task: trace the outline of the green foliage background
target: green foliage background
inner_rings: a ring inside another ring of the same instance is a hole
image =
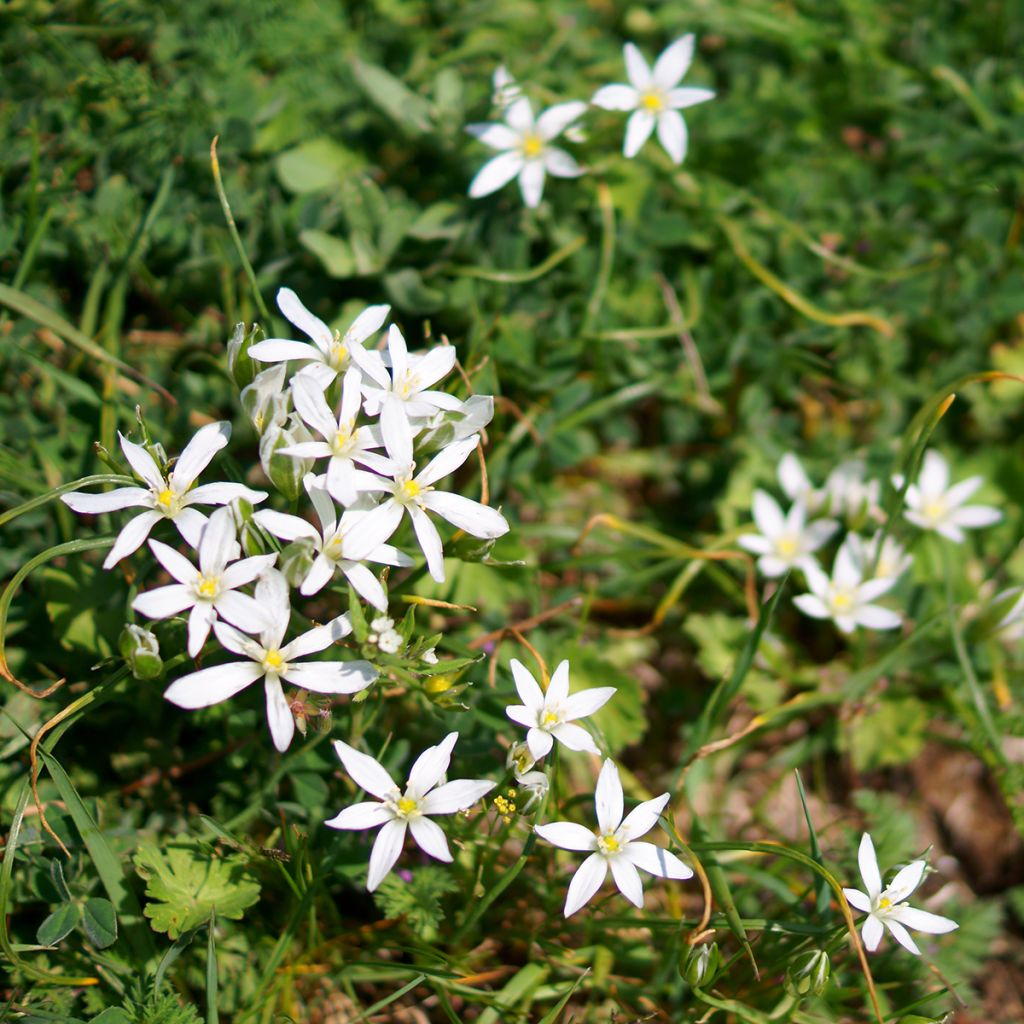
[[[387,301],[409,339],[447,335],[478,391],[499,396],[488,452],[489,489],[515,526],[494,554],[527,566],[501,569],[451,560],[447,585],[415,584],[418,595],[477,606],[478,615],[421,617],[458,656],[479,635],[574,600],[530,638],[549,661],[571,656],[578,685],[619,685],[616,709],[597,719],[610,749],[635,773],[634,797],[669,786],[712,686],[731,671],[749,630],[739,563],[696,563],[669,545],[728,546],[784,451],[797,451],[818,483],[842,457],[861,456],[878,477],[898,469],[898,441],[925,400],[961,376],[988,368],[1024,374],[1021,232],[1024,228],[1024,21],[1014,3],[716,0],[629,6],[608,1],[183,3],[13,1],[0,10],[0,304],[1,499],[10,508],[102,466],[91,444],[135,428],[134,405],[171,452],[208,416],[235,421],[235,441],[220,469],[242,480],[257,450],[225,369],[224,344],[235,322],[262,321],[225,225],[209,165],[215,135],[227,194],[263,296],[289,285],[321,316],[342,326],[363,303]],[[110,894],[108,871],[144,901],[131,859],[189,833],[180,888],[202,867],[260,877],[259,915],[218,922],[214,995],[226,1020],[323,1019],[329,997],[365,1008],[416,979],[441,1020],[536,1020],[558,1008],[585,966],[593,972],[572,997],[577,1020],[643,1013],[645,1001],[696,1020],[705,1011],[674,972],[682,944],[675,917],[699,918],[698,896],[656,910],[668,952],[628,940],[593,918],[560,932],[561,875],[530,864],[472,935],[452,937],[467,898],[424,868],[407,892],[382,890],[376,906],[355,886],[366,852],[318,826],[348,798],[323,735],[278,759],[262,735],[261,709],[241,701],[190,717],[167,707],[159,684],[121,681],[60,740],[59,755],[87,817],[102,823],[103,851],[83,848],[66,792],[44,771],[48,817],[71,848],[66,897],[48,881],[60,852],[27,816],[17,862],[2,884],[17,960],[68,976],[98,973],[100,986],[51,989],[13,964],[6,992],[40,1019],[97,1019],[102,1009],[159,1021],[153,985],[132,995],[125,963],[153,971],[169,945],[127,901],[116,907],[122,934],[106,955],[80,930],[47,953],[30,949],[40,922]],[[707,837],[808,841],[792,807],[791,768],[803,768],[828,861],[850,881],[861,826],[885,835],[883,864],[918,854],[942,816],[917,790],[914,767],[929,749],[965,751],[990,781],[1009,845],[1022,817],[1019,759],[1005,756],[1022,734],[1020,652],[985,640],[983,607],[1000,588],[1021,583],[1021,387],[1006,380],[964,388],[934,434],[960,477],[978,471],[1006,520],[959,550],[953,587],[1002,743],[985,733],[944,628],[938,548],[922,542],[904,595],[912,636],[897,652],[877,635],[848,645],[783,602],[734,708],[765,714],[773,727],[689,772],[685,791]],[[593,111],[582,152],[594,173],[576,182],[548,180],[543,206],[527,212],[513,187],[476,203],[464,191],[487,153],[462,130],[489,117],[490,73],[502,60],[538,103],[583,97],[622,76],[621,43],[632,38],[650,55],[687,30],[701,43],[688,83],[714,87],[718,98],[689,112],[690,156],[678,171],[651,144],[635,162],[618,159],[622,118]],[[30,732],[112,673],[128,589],[92,555],[73,555],[35,571],[8,611],[5,645],[11,672],[34,685],[67,676],[67,686],[40,702],[4,684],[0,769],[5,824],[17,808]],[[392,707],[394,765],[450,728],[462,728],[466,775],[490,770],[510,688],[502,650],[496,690],[480,664],[462,676],[472,727],[426,690]],[[936,959],[947,978],[969,984],[1020,903],[1021,869],[998,864],[985,881],[960,877],[963,929]],[[723,856],[739,916],[748,923],[806,913],[810,878],[789,864]],[[5,524],[0,569],[8,578],[39,551],[88,535],[65,507],[53,503]],[[951,1001],[921,965],[889,953],[875,963],[887,1013],[907,1008],[911,982],[939,990],[918,1012],[938,1012]],[[184,1000],[211,1001],[205,925],[163,974]],[[864,1005],[857,964],[835,967],[832,1001],[814,1007],[827,1020]],[[738,959],[726,992],[766,1013],[775,1003]],[[658,532],[661,542],[599,528],[577,548],[588,519],[601,512]],[[176,403],[99,361],[82,338],[168,388]],[[757,957],[783,965],[804,939],[766,932]],[[658,629],[636,637],[673,580],[691,572]],[[335,728],[377,728],[360,710],[338,714]],[[474,988],[458,979],[496,969],[498,979]],[[389,931],[364,930],[382,915],[402,917]],[[1003,959],[1020,958],[1018,941],[1003,938]],[[733,922],[713,921],[738,952]],[[250,889],[221,913],[245,912]],[[716,722],[718,739],[746,719]],[[574,764],[581,794],[593,782]]]

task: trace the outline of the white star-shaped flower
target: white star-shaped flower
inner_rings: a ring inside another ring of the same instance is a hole
[[[376,305],[368,307],[357,317],[342,336],[333,331],[320,319],[311,313],[292,290],[283,287],[277,293],[277,304],[284,316],[312,339],[312,343],[283,339],[267,339],[251,347],[248,353],[251,358],[263,362],[301,361],[305,364],[300,372],[312,376],[324,390],[336,377],[347,369],[354,349],[361,347],[383,324],[390,310],[389,305]]]
[[[807,509],[801,500],[796,501],[785,516],[777,502],[761,489],[754,492],[752,514],[760,534],[745,534],[738,539],[739,546],[758,555],[758,570],[765,576],[771,578],[781,576],[791,568],[803,568],[814,563],[813,553],[823,545],[839,526],[834,520],[824,518],[807,523]]]
[[[321,524],[319,531],[304,518],[264,509],[253,515],[253,520],[273,535],[285,541],[309,538],[318,554],[299,588],[303,596],[317,594],[340,571],[360,596],[381,611],[387,611],[387,598],[379,579],[361,562],[365,560],[397,567],[407,567],[414,564],[411,558],[390,545],[381,544],[356,560],[349,558],[346,535],[364,516],[373,514],[376,510],[361,511],[351,510],[344,513],[339,521],[336,509],[320,479],[311,474],[306,476],[304,483]]]
[[[217,616],[247,632],[258,632],[266,625],[261,607],[252,597],[238,592],[238,588],[254,581],[275,562],[277,554],[254,556],[236,561],[239,555],[233,511],[225,506],[214,512],[203,528],[198,547],[199,569],[174,549],[156,540],[150,540],[149,546],[160,563],[177,582],[141,593],[133,600],[132,609],[150,618],[159,619],[170,617],[190,608],[188,628],[188,653],[194,659],[202,648]]]
[[[434,484],[460,467],[476,447],[479,438],[475,435],[442,449],[418,474],[412,461],[403,466],[389,447],[396,469],[393,481],[365,473],[360,476],[360,490],[390,494],[381,504],[368,512],[353,526],[349,536],[350,558],[361,560],[392,536],[405,514],[409,515],[418,542],[424,554],[430,574],[438,582],[444,582],[443,547],[440,535],[427,512],[432,512],[469,534],[478,538],[493,539],[504,535],[509,529],[507,521],[497,510],[460,495],[435,489]],[[385,434],[386,444],[392,440]]]
[[[861,931],[863,942],[868,951],[878,949],[886,927],[902,946],[915,955],[920,955],[919,949],[907,930],[909,928],[929,934],[943,934],[958,928],[958,924],[950,919],[911,907],[905,902],[917,888],[923,877],[926,865],[924,860],[916,860],[900,870],[889,885],[883,889],[881,876],[873,843],[869,834],[864,832],[859,846],[858,859],[861,874],[867,893],[849,887],[843,890],[847,900],[854,908],[868,914]]]
[[[396,784],[383,766],[373,758],[340,741],[333,742],[335,749],[347,772],[360,787],[379,799],[353,804],[325,823],[329,827],[348,830],[362,830],[381,826],[370,855],[367,889],[373,892],[391,870],[401,853],[407,829],[422,850],[433,858],[446,862],[453,861],[444,832],[430,817],[437,815],[450,815],[469,808],[494,787],[496,783],[485,780],[457,780],[438,785],[447,771],[458,733],[452,731],[440,744],[427,748],[412,765],[404,791]]]
[[[899,628],[901,617],[895,612],[872,603],[876,599],[892,589],[896,582],[896,577],[864,579],[866,568],[859,564],[854,548],[848,537],[837,553],[831,579],[816,564],[808,563],[802,566],[811,592],[794,598],[794,604],[808,616],[819,619],[832,619],[842,633],[851,633],[859,626],[879,630]]]
[[[661,53],[652,71],[634,43],[627,43],[623,49],[629,84],[613,84],[599,89],[592,99],[593,104],[604,109],[633,112],[627,122],[623,153],[626,158],[634,157],[657,127],[658,140],[675,164],[681,164],[686,156],[688,138],[686,124],[678,111],[712,99],[716,93],[706,88],[678,87],[679,83],[689,68],[694,55],[695,37],[689,34],[674,42]]]
[[[513,101],[504,111],[505,124],[490,123],[472,124],[465,129],[484,144],[500,152],[480,169],[470,184],[469,197],[479,198],[495,192],[517,176],[524,203],[531,208],[538,206],[542,198],[545,174],[549,173],[556,177],[571,178],[581,176],[585,172],[568,152],[550,144],[586,111],[586,104],[577,100],[551,106],[535,119],[530,101],[524,97]]]
[[[564,907],[564,917],[569,917],[586,904],[602,885],[610,868],[616,885],[621,893],[638,908],[643,907],[643,886],[637,868],[660,877],[683,880],[693,877],[693,871],[672,853],[651,843],[636,841],[653,828],[669,799],[668,793],[640,804],[624,817],[624,797],[617,767],[610,759],[604,762],[595,791],[595,802],[599,827],[596,833],[574,822],[559,822],[535,826],[535,830],[543,839],[563,849],[591,853],[575,873],[569,886]]]
[[[214,705],[230,698],[260,678],[264,679],[267,720],[275,747],[282,752],[288,748],[294,734],[295,722],[282,688],[282,680],[300,688],[326,694],[351,694],[369,687],[378,676],[376,669],[367,661],[332,661],[300,662],[303,658],[326,649],[352,631],[348,613],[308,631],[284,645],[283,641],[291,615],[287,582],[279,571],[270,568],[257,583],[255,597],[267,622],[260,631],[259,641],[253,640],[235,628],[218,620],[213,626],[219,643],[229,651],[248,659],[207,668],[177,679],[163,695],[177,706],[190,710]]]
[[[916,483],[909,485],[905,494],[906,508],[904,514],[906,519],[923,530],[934,530],[951,541],[962,543],[965,538],[963,528],[974,529],[992,525],[1002,520],[1002,513],[994,507],[977,505],[965,507],[964,503],[984,482],[982,476],[973,476],[950,487],[950,476],[947,461],[936,451],[930,450],[925,453],[923,465]]]
[[[557,739],[571,750],[599,754],[592,736],[580,726],[571,724],[576,720],[588,717],[604,705],[617,692],[615,687],[597,687],[569,695],[569,664],[567,660],[560,662],[553,673],[546,691],[542,689],[528,669],[516,659],[511,659],[510,666],[518,693],[523,704],[506,707],[506,714],[512,720],[528,728],[527,745],[534,762],[545,756],[552,749],[553,739]]]
[[[231,434],[231,425],[227,422],[217,422],[202,427],[186,446],[169,475],[165,476],[147,450],[118,434],[123,453],[133,470],[145,483],[147,487],[123,487],[104,493],[71,492],[62,496],[62,501],[76,512],[93,515],[134,507],[148,509],[124,525],[103,564],[104,569],[109,569],[144,543],[154,525],[162,519],[171,520],[190,547],[196,547],[207,518],[192,505],[226,505],[240,497],[255,504],[266,498],[267,494],[236,483],[213,483],[192,488],[193,483],[218,451],[227,444]]]
[[[299,374],[292,381],[291,389],[296,411],[305,423],[324,439],[297,443],[280,448],[276,453],[303,459],[328,459],[326,470],[326,488],[336,500],[346,506],[354,504],[358,497],[355,473],[356,462],[386,474],[391,466],[387,459],[371,450],[383,445],[379,429],[371,425],[356,426],[362,399],[362,373],[354,366],[348,369],[343,378],[341,403],[337,419],[333,414],[318,383],[310,376]]]
[[[881,530],[865,541],[857,534],[849,533],[843,543],[850,546],[852,554],[864,577],[897,581],[913,563],[913,557],[890,535],[885,537],[880,554],[878,548],[881,537]]]

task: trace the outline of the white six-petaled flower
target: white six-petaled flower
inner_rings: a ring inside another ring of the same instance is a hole
[[[302,596],[317,594],[340,571],[360,596],[380,611],[387,611],[387,598],[381,583],[369,568],[362,564],[364,560],[397,567],[407,567],[414,564],[411,558],[390,545],[381,543],[355,560],[349,557],[346,535],[361,518],[376,511],[346,511],[339,521],[335,507],[320,479],[310,474],[304,478],[304,484],[321,524],[319,531],[305,519],[272,510],[261,510],[252,516],[254,521],[280,540],[291,541],[307,538],[312,541],[316,557],[300,586]]]
[[[906,929],[909,928],[929,934],[943,934],[958,928],[958,924],[950,919],[911,907],[905,902],[918,887],[923,877],[926,865],[924,860],[914,861],[900,870],[889,885],[884,888],[872,839],[868,833],[863,833],[858,852],[858,862],[866,892],[846,887],[843,891],[849,904],[868,915],[861,932],[865,947],[871,952],[878,948],[886,927],[902,946],[915,955],[920,955],[920,950]]]
[[[553,740],[557,739],[571,750],[599,754],[598,750],[591,735],[579,725],[571,724],[576,720],[587,717],[603,706],[616,692],[615,687],[596,687],[569,695],[569,663],[564,659],[554,670],[546,690],[542,689],[528,669],[516,659],[511,659],[510,666],[522,705],[512,705],[506,708],[506,714],[514,721],[528,728],[527,743],[530,754],[535,761],[545,756],[552,748]]]
[[[145,483],[147,487],[123,487],[104,493],[71,492],[62,496],[62,501],[76,512],[93,515],[129,508],[147,508],[124,526],[103,563],[104,569],[109,569],[144,543],[154,525],[162,519],[170,519],[190,546],[196,547],[207,518],[192,505],[225,505],[240,497],[255,504],[267,497],[266,492],[256,491],[237,483],[214,483],[193,487],[193,483],[218,451],[226,445],[231,435],[231,425],[226,422],[215,422],[200,428],[183,450],[170,473],[165,477],[148,451],[119,434],[121,448],[132,469]]]
[[[524,203],[529,207],[537,207],[542,199],[545,174],[549,173],[556,177],[571,178],[581,176],[585,172],[568,152],[550,144],[586,111],[586,104],[578,101],[565,102],[548,108],[535,119],[530,101],[524,97],[513,101],[504,111],[505,124],[492,123],[472,124],[465,129],[484,144],[501,152],[483,166],[473,179],[469,188],[469,197],[480,198],[496,191],[517,176]]]
[[[287,643],[283,643],[291,615],[287,582],[279,571],[271,568],[263,574],[256,586],[255,597],[267,622],[260,631],[259,642],[220,620],[213,625],[215,633],[223,648],[248,660],[206,668],[178,679],[166,690],[164,696],[178,706],[190,710],[214,705],[230,698],[260,678],[264,679],[267,720],[275,747],[282,752],[288,748],[294,734],[295,722],[282,688],[282,680],[300,688],[324,694],[351,694],[369,687],[378,676],[376,669],[367,661],[332,661],[300,662],[303,658],[325,650],[352,631],[348,613],[304,633]]]
[[[141,593],[133,600],[132,609],[150,618],[162,619],[191,608],[188,625],[188,654],[194,658],[200,651],[217,616],[247,632],[259,632],[266,624],[261,607],[252,597],[238,592],[238,588],[253,582],[275,562],[277,554],[254,556],[236,561],[239,555],[233,511],[228,506],[213,512],[203,529],[198,546],[198,570],[186,557],[167,545],[151,539],[149,545],[157,559],[176,582]]]
[[[277,304],[287,319],[310,337],[313,343],[284,339],[267,339],[252,346],[248,352],[250,358],[264,362],[301,361],[304,365],[299,372],[312,376],[324,390],[336,377],[347,369],[354,349],[361,347],[383,324],[391,307],[387,305],[376,305],[368,307],[357,317],[343,335],[333,331],[320,319],[310,312],[292,290],[283,287],[277,293]]]
[[[679,111],[714,98],[714,91],[705,88],[679,87],[679,83],[689,68],[694,55],[695,37],[689,33],[666,48],[651,69],[634,43],[627,43],[623,49],[629,84],[612,84],[599,89],[592,99],[593,104],[604,109],[633,112],[627,122],[623,151],[625,158],[634,157],[656,128],[659,141],[675,164],[682,164],[687,151],[688,137],[686,125]]]
[[[964,540],[963,528],[974,529],[992,525],[1002,520],[1002,513],[994,507],[977,505],[967,506],[963,504],[983,483],[982,476],[973,476],[950,487],[950,477],[948,463],[937,451],[927,450],[921,471],[916,482],[908,485],[905,496],[905,518],[921,529],[935,531],[953,542],[960,543]]]
[[[832,519],[820,519],[807,523],[807,511],[803,501],[797,500],[785,516],[776,501],[764,491],[756,489],[753,499],[752,514],[759,533],[743,535],[737,540],[741,547],[759,556],[757,566],[762,575],[771,578],[781,576],[791,568],[803,568],[814,563],[813,553],[826,542],[839,525]]]
[[[849,539],[857,535],[850,534],[837,553],[830,578],[816,564],[808,563],[802,566],[811,592],[794,597],[794,604],[808,616],[819,619],[831,619],[842,633],[851,633],[859,626],[881,630],[898,628],[901,622],[900,616],[895,612],[872,603],[876,599],[891,590],[897,581],[895,577],[865,579],[867,568],[859,563],[855,546]]]
[[[335,749],[346,770],[358,786],[379,799],[353,804],[325,823],[331,828],[361,830],[382,826],[371,851],[366,889],[373,892],[390,871],[401,853],[407,829],[423,851],[438,860],[451,863],[452,859],[444,832],[430,817],[437,815],[450,815],[469,808],[494,787],[496,783],[485,780],[457,780],[438,785],[447,772],[458,733],[453,731],[439,744],[423,751],[412,766],[404,791],[396,784],[387,771],[377,760],[340,741],[333,742]]]
[[[564,849],[590,853],[575,873],[569,886],[564,907],[564,917],[569,917],[587,903],[602,885],[610,868],[616,885],[622,894],[638,908],[643,907],[643,886],[637,868],[660,877],[683,880],[692,877],[693,871],[672,853],[651,843],[636,841],[653,828],[669,799],[668,793],[640,804],[624,817],[624,797],[617,767],[610,759],[604,762],[595,790],[595,801],[599,828],[596,833],[574,822],[558,822],[535,826],[537,834],[554,845]]]

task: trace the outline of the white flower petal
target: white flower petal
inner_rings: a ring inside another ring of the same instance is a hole
[[[786,453],[779,462],[777,473],[780,485],[788,498],[795,500],[811,492],[812,486],[797,456],[791,453]]]
[[[383,402],[380,415],[380,430],[389,456],[397,465],[404,466],[410,464],[413,459],[413,433],[408,421],[402,399],[394,394],[389,394]]]
[[[242,499],[254,504],[261,502],[267,497],[267,492],[252,489],[242,484],[227,482],[216,482],[199,486],[192,489],[183,496],[183,500],[186,505],[206,504],[211,505],[226,505],[237,499]]]
[[[535,761],[538,761],[549,753],[553,745],[553,738],[551,732],[534,727],[529,729],[526,742],[531,755]]]
[[[631,85],[640,92],[646,91],[652,83],[651,71],[639,50],[632,42],[625,44],[623,51],[627,72]]]
[[[163,517],[155,511],[147,511],[133,518],[123,527],[114,544],[103,563],[103,569],[109,569],[122,559],[136,551],[144,542],[153,526]]]
[[[221,576],[221,587],[226,590],[231,590],[252,582],[274,565],[278,555],[274,554],[252,556],[238,561],[226,567]]]
[[[861,934],[864,946],[870,952],[874,951],[878,948],[885,930],[880,920],[873,915],[869,915],[865,920],[862,927]]]
[[[445,576],[443,557],[443,546],[439,533],[427,514],[420,507],[410,504],[408,510],[417,540],[425,556],[430,575],[436,582],[444,582]]]
[[[563,912],[566,918],[570,917],[588,902],[603,884],[607,873],[607,860],[597,852],[585,859],[574,875],[569,885]]]
[[[902,622],[900,615],[895,612],[876,605],[869,604],[859,608],[853,617],[857,624],[870,629],[885,630],[899,628]]]
[[[280,339],[267,339],[252,346],[248,351],[248,355],[253,359],[263,362],[283,362],[295,360],[322,360],[324,355],[319,348],[311,344],[292,340]]]
[[[864,893],[859,890],[844,887],[843,892],[849,904],[858,910],[867,913],[871,913],[871,899]]]
[[[813,594],[804,594],[796,597],[793,600],[794,605],[802,612],[810,617],[818,619],[827,619],[831,618],[831,612],[822,599]]]
[[[449,445],[437,454],[415,478],[417,483],[422,487],[432,485],[450,474],[463,465],[475,449],[479,441],[479,436],[475,434]]]
[[[444,832],[439,826],[428,817],[418,816],[410,819],[409,828],[415,841],[420,848],[431,857],[444,862],[451,862],[452,858]]]
[[[943,934],[957,929],[959,925],[953,920],[921,910],[907,906],[898,906],[891,909],[888,916],[891,920],[895,920],[907,927],[929,934]]]
[[[595,803],[600,832],[605,833],[613,833],[619,826],[623,817],[623,792],[617,767],[611,759],[606,759],[603,764],[595,790]]]
[[[261,632],[267,624],[262,607],[250,596],[234,591],[223,591],[212,605],[220,617],[243,631],[254,634]]]
[[[632,903],[637,907],[643,909],[643,886],[637,869],[626,857],[618,856],[610,858],[609,863],[615,883],[621,893]]]
[[[520,137],[532,131],[534,126],[534,121],[531,103],[525,96],[513,102],[507,109],[505,115],[506,122]]]
[[[894,904],[900,903],[909,897],[920,884],[923,878],[926,865],[925,860],[917,860],[907,865],[899,871],[882,894]]]
[[[282,753],[288,749],[295,732],[295,723],[287,701],[284,696],[280,681],[276,676],[266,676],[265,681],[266,711],[268,724],[275,749]]]
[[[151,454],[142,446],[132,442],[119,432],[118,435],[120,446],[125,457],[136,474],[151,488],[159,492],[166,486],[164,478]]]
[[[172,519],[176,529],[190,547],[197,549],[200,542],[202,533],[207,521],[207,516],[196,509],[186,507],[180,509]],[[208,485],[214,487],[218,485]]]
[[[993,525],[1004,519],[1001,511],[993,507],[977,505],[958,508],[949,513],[949,522],[957,527],[976,528],[981,528]]]
[[[179,493],[186,491],[209,463],[217,452],[226,446],[231,436],[231,424],[225,421],[208,424],[203,427],[195,434],[179,457],[169,478],[172,489]]]
[[[899,944],[915,955],[920,955],[920,950],[906,929],[896,920],[889,916],[882,921]]]
[[[260,665],[250,662],[219,665],[186,675],[172,683],[164,693],[164,697],[175,705],[190,710],[211,706],[230,698],[264,674]]]
[[[542,158],[547,172],[558,178],[575,178],[583,175],[585,171],[569,153],[559,147],[550,147],[545,150]]]
[[[512,658],[509,663],[517,692],[524,705],[535,714],[544,706],[544,693],[532,674],[518,659]]]
[[[466,125],[466,131],[482,143],[496,150],[502,151],[515,149],[519,146],[520,138],[518,134],[506,125],[494,123],[478,123]]]
[[[370,552],[376,550],[393,535],[403,517],[404,508],[393,499],[389,498],[360,519],[352,528],[345,538],[345,548],[348,558],[357,561],[365,560]]]
[[[606,110],[621,111],[630,111],[636,108],[640,100],[640,96],[637,90],[630,86],[622,84],[613,84],[600,88],[591,99],[592,104]]]
[[[669,851],[647,842],[630,842],[623,851],[622,856],[629,859],[635,866],[655,876],[677,880],[685,880],[693,877],[694,871],[675,855]]]
[[[684,77],[692,62],[695,44],[695,35],[688,34],[675,41],[664,50],[658,58],[654,66],[652,76],[653,81],[660,89],[665,90],[672,88]]]
[[[62,495],[61,500],[74,511],[83,514],[95,515],[135,507],[152,507],[152,496],[150,491],[137,487],[122,487],[103,493],[72,492]]]
[[[285,660],[298,659],[324,650],[351,633],[352,629],[350,617],[347,612],[324,624],[309,630],[282,647],[280,653]]]
[[[188,622],[188,640],[187,649],[190,657],[196,658],[205,643],[217,614],[212,604],[205,601],[198,601],[193,605]]]
[[[261,663],[263,656],[263,648],[255,641],[246,636],[236,628],[221,621],[216,621],[213,627],[218,640],[223,647],[230,652]],[[260,669],[260,675],[264,671]]]
[[[453,731],[446,736],[439,744],[427,748],[419,756],[410,769],[407,788],[410,794],[422,797],[435,787],[448,770],[453,749],[459,734]]]
[[[386,804],[374,801],[356,803],[346,808],[333,818],[325,821],[324,824],[335,829],[356,830],[362,830],[379,826],[394,818],[394,814]]]
[[[949,484],[949,467],[943,456],[933,449],[929,449],[924,456],[922,467],[917,480],[917,486],[920,490],[922,498],[926,501],[930,498],[941,496],[947,491]]]
[[[355,347],[359,347],[382,327],[390,311],[390,304],[377,304],[369,306],[360,313],[345,332],[345,338],[348,342],[353,343]],[[350,352],[354,346],[350,344]]]
[[[646,109],[638,109],[631,114],[627,122],[623,149],[623,153],[626,158],[633,158],[649,138],[656,125],[656,116]]]
[[[874,846],[869,833],[864,833],[860,842],[858,852],[858,864],[862,879],[865,885],[867,894],[873,903],[882,891],[882,881]]]
[[[570,101],[554,105],[542,112],[539,116],[536,123],[536,134],[545,142],[552,141],[586,112],[587,104],[581,101]]]
[[[657,117],[657,135],[661,144],[675,164],[681,164],[685,158],[688,145],[688,132],[682,116],[676,110],[664,110]]]
[[[424,494],[423,505],[454,525],[475,537],[493,539],[504,535],[509,529],[509,524],[501,513],[476,501],[454,493],[434,490]]]
[[[467,194],[472,198],[482,198],[502,188],[518,175],[523,168],[524,160],[520,152],[516,150],[499,154],[483,165],[471,181]]]
[[[563,821],[534,826],[534,830],[541,838],[555,846],[567,850],[587,852],[593,852],[597,846],[597,838],[593,832],[581,825],[571,822]]]
[[[599,755],[599,751],[590,733],[582,727],[569,723],[563,722],[553,727],[551,733],[555,738],[569,749],[577,752],[581,751]]]
[[[291,386],[292,399],[296,410],[304,421],[327,441],[332,440],[338,429],[338,424],[329,407],[323,392],[311,377],[298,375],[292,379]]]
[[[569,698],[569,660],[562,660],[556,667],[549,680],[545,693],[545,706],[561,705]]]
[[[391,870],[402,851],[407,826],[405,820],[395,819],[386,823],[379,832],[371,852],[367,884],[367,889],[371,892],[375,890]]]
[[[602,707],[617,692],[615,687],[594,687],[574,694],[568,697],[563,704],[565,721],[570,721],[588,717]]]
[[[346,578],[358,595],[381,612],[386,612],[388,605],[387,596],[382,585],[373,572],[359,562],[342,562],[342,570]]]
[[[428,793],[423,800],[421,807],[424,814],[435,815],[452,814],[470,807],[495,787],[496,783],[485,780],[455,780],[439,786]]]
[[[684,109],[710,100],[715,97],[715,92],[709,89],[694,87],[671,88],[665,95],[666,105],[675,110]],[[787,492],[788,496],[792,498],[797,495]]]
[[[157,588],[138,594],[131,605],[134,611],[153,619],[161,619],[175,615],[192,605],[196,599],[194,593],[190,588],[180,584],[174,584]]]
[[[284,677],[291,684],[301,688],[324,694],[350,694],[362,691],[372,684],[378,677],[377,671],[368,661],[358,660],[343,662],[312,662],[289,665]]]
[[[538,717],[538,713],[536,709],[531,709],[522,705],[514,705],[506,707],[506,715],[513,721],[528,728],[534,727]]]
[[[204,576],[219,576],[232,558],[237,558],[239,549],[236,540],[236,530],[233,511],[225,506],[212,513],[203,529],[198,550],[198,562]]]
[[[545,174],[544,160],[536,159],[526,162],[520,170],[518,180],[521,193],[525,205],[530,208],[535,208],[539,205],[542,198]]]
[[[669,794],[665,793],[658,797],[638,804],[623,820],[618,831],[630,842],[646,834],[656,825],[658,820],[669,800]]]
[[[339,740],[333,742],[334,748],[346,771],[357,785],[370,794],[384,800],[391,798],[399,789],[389,774],[377,760]]]

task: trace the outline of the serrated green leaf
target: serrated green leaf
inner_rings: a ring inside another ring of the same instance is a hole
[[[77,904],[68,902],[62,904],[41,923],[36,934],[38,944],[46,946],[54,946],[65,938],[75,927],[78,923],[80,918],[80,910]]]
[[[103,949],[113,944],[117,938],[117,921],[113,905],[106,899],[99,897],[94,897],[87,900],[83,909],[82,920],[83,926],[90,941],[99,949]]]
[[[246,909],[259,901],[260,884],[247,868],[244,858],[235,855],[220,857],[203,845],[182,835],[160,848],[153,844],[143,844],[133,857],[137,872],[146,882],[146,895],[152,901],[143,908],[154,930],[167,933],[172,940],[207,921],[211,912],[215,910],[218,917],[239,920]]]

